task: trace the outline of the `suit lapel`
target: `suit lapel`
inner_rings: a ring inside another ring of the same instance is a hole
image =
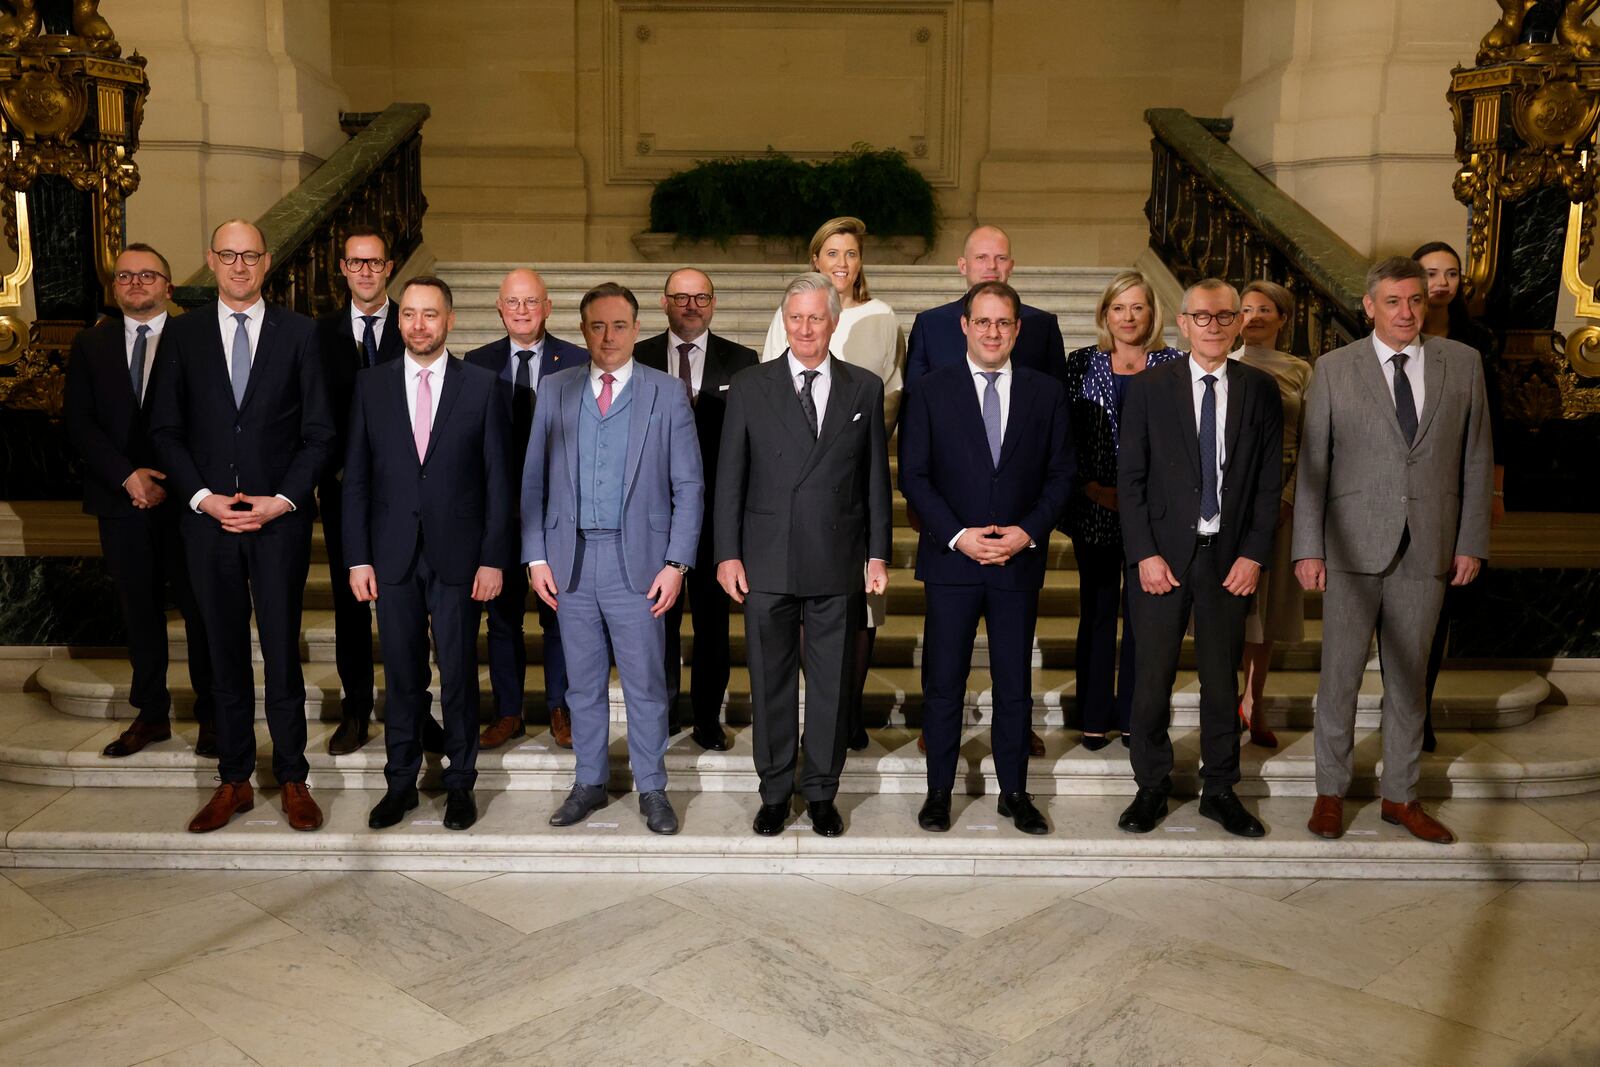
[[[1229,400],[1226,404],[1224,434],[1224,455],[1223,470],[1227,472],[1233,461],[1242,424],[1243,410],[1248,402],[1251,385],[1235,360],[1227,364]]]
[[[269,306],[265,309],[243,399],[237,408],[241,412],[247,407],[260,388],[264,388],[260,383],[265,374],[273,367],[272,352],[277,333],[277,316]]]
[[[631,388],[635,390],[630,403],[630,423],[629,442],[625,468],[625,500],[635,483],[648,429],[648,420],[657,398],[657,388],[655,383],[643,380],[636,365],[626,388]]]
[[[986,428],[983,423],[981,404],[978,399],[974,385],[964,389],[958,389],[953,400],[957,410],[957,418],[960,424],[965,426],[972,440],[972,446],[980,455],[989,456]]]
[[[406,368],[404,360],[396,361],[397,369],[388,375],[390,382],[384,386],[391,398],[389,402],[398,415],[401,436],[404,440],[406,453],[420,469],[423,460],[416,454],[414,437],[407,399]],[[430,448],[431,446],[432,434],[430,430]]]
[[[1383,420],[1393,431],[1402,447],[1409,447],[1399,426],[1396,406],[1378,359],[1378,354],[1370,333],[1365,344],[1366,351],[1357,360],[1356,374],[1361,378],[1378,409],[1386,414]]]
[[[578,428],[585,391],[589,388],[589,375],[573,375],[573,380],[567,381],[558,399],[560,419],[559,423],[563,437],[563,450],[566,456],[571,499],[577,500],[579,481],[578,468],[579,432]]]
[[[1198,480],[1201,474],[1198,439],[1198,425],[1194,408],[1191,364],[1192,356],[1184,356],[1181,373],[1173,375],[1170,395],[1178,410],[1177,416],[1185,430],[1187,445],[1184,451],[1190,462],[1193,475]]]
[[[772,362],[774,370],[766,375],[763,382],[768,394],[769,402],[790,434],[806,444],[808,448],[814,448],[817,441],[806,422],[803,409],[788,374],[787,354]]]
[[[856,409],[856,401],[859,387],[856,382],[846,376],[849,372],[840,373],[844,362],[830,355],[830,389],[819,435],[799,474],[799,479],[804,479],[816,465],[821,457],[838,437]]]
[[[1019,441],[1029,421],[1028,417],[1036,397],[1032,390],[1020,388],[1016,365],[1013,361],[1011,375],[1009,409],[999,462],[996,466],[996,471],[1004,466],[1015,452]],[[987,448],[987,438],[985,434],[984,443]]]
[[[1413,447],[1423,441],[1442,401],[1445,387],[1446,361],[1436,345],[1429,343],[1432,338],[1425,340],[1423,348],[1424,366],[1424,404]]]
[[[401,335],[398,303],[391,298],[388,308],[387,316],[384,321],[381,337],[378,343],[378,353],[375,362],[387,362],[403,355],[404,347],[403,339]]]
[[[437,409],[433,417],[426,454],[423,460],[423,466],[431,458],[444,431],[452,408],[463,386],[463,376],[459,367],[453,367],[444,377],[442,391],[437,403]],[[446,352],[441,358],[446,359],[454,358]]]

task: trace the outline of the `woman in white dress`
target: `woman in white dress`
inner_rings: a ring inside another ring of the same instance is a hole
[[[877,374],[884,382],[884,412],[887,437],[894,434],[903,387],[903,372],[906,356],[906,339],[891,306],[871,296],[863,269],[863,245],[867,226],[858,218],[846,216],[827,220],[814,234],[808,247],[811,267],[830,279],[841,299],[842,313],[830,343],[830,353],[837,358]],[[876,630],[886,616],[886,595],[865,595],[867,624],[857,637],[855,675],[848,714],[850,748],[859,751],[867,746],[868,740],[861,714],[862,695],[874,645]],[[763,362],[781,358],[788,348],[780,307],[774,314],[760,357]]]
[[[1274,749],[1277,745],[1275,734],[1260,721],[1261,701],[1274,642],[1299,642],[1304,638],[1304,592],[1294,578],[1291,554],[1294,489],[1305,394],[1313,373],[1308,361],[1276,349],[1281,333],[1293,320],[1295,300],[1284,287],[1268,281],[1253,281],[1243,289],[1241,300],[1243,348],[1233,354],[1240,362],[1269,373],[1279,385],[1283,412],[1283,488],[1271,566],[1261,573],[1250,615],[1246,618],[1243,663],[1245,683],[1239,714],[1253,744]]]

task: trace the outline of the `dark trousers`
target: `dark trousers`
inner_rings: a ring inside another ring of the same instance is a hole
[[[342,686],[341,715],[348,719],[370,719],[374,704],[375,677],[372,641],[372,613],[370,605],[356,599],[350,588],[349,575],[342,544],[342,484],[336,480],[325,483],[319,490],[320,515],[324,531],[334,606],[337,672]]]
[[[471,598],[471,584],[447,584],[431,569],[421,544],[407,576],[397,583],[380,583],[377,615],[385,672],[385,776],[391,791],[415,785],[422,763],[421,727],[424,717],[431,716],[430,627],[439,669],[447,767],[441,779],[446,789],[472,789],[477,775],[479,685],[477,663],[477,635],[483,605]]]
[[[690,569],[685,583],[694,637],[690,696],[695,730],[714,731],[720,726],[723,705],[730,674],[729,599],[716,580],[714,567]],[[666,645],[665,661],[670,713],[676,719],[681,690],[681,626],[684,613],[684,597],[680,596],[665,616]]]
[[[753,705],[754,760],[760,779],[760,793],[764,803],[784,803],[796,788],[797,749],[802,742],[806,759],[797,784],[808,802],[830,800],[836,795],[848,739],[845,702],[853,679],[854,636],[862,624],[860,596],[852,594],[806,597],[752,591],[747,595],[744,616]],[[800,636],[803,624],[806,634],[803,653],[806,688],[806,712],[802,739],[799,724],[799,673],[802,659]]]
[[[1025,791],[1032,709],[1031,660],[1037,614],[1038,590],[1001,590],[987,585],[927,584],[922,669],[923,731],[927,749],[928,790],[953,791],[958,761],[963,711],[978,620],[985,622],[993,684],[991,742],[999,789],[1007,794]]]
[[[505,569],[502,593],[488,605],[488,631],[487,646],[490,677],[496,715],[522,717],[525,693],[527,657],[524,625],[529,589],[527,568],[521,564]],[[542,653],[547,709],[566,706],[568,679],[557,614],[541,602],[537,605],[543,640]]]
[[[1222,560],[1211,545],[1202,543],[1177,589],[1158,597],[1142,591],[1135,566],[1128,569],[1130,607],[1138,642],[1132,712],[1131,761],[1140,788],[1160,787],[1173,769],[1173,751],[1169,735],[1171,698],[1184,634],[1192,610],[1201,693],[1200,718],[1203,793],[1212,794],[1230,789],[1239,779],[1239,733],[1237,671],[1242,653],[1244,622],[1253,598],[1233,596],[1221,584],[1234,560]]]
[[[1138,585],[1127,566],[1120,545],[1107,547],[1074,542],[1074,554],[1079,574],[1080,616],[1075,657],[1076,681],[1075,694],[1083,732],[1104,733],[1117,729],[1126,734],[1130,731],[1136,649],[1133,627],[1128,623],[1129,591]],[[1119,609],[1124,620],[1120,659],[1117,653],[1117,622]]]
[[[194,598],[173,503],[125,517],[98,519],[103,559],[114,583],[124,625],[132,674],[130,702],[138,711],[138,719],[154,726],[170,722],[171,699],[167,681],[169,651],[165,610],[169,595],[182,614],[187,638],[190,676],[195,695],[194,718],[208,728],[214,721],[214,701],[211,664],[205,626]]]
[[[250,625],[253,607],[263,658],[266,720],[273,747],[273,772],[278,782],[303,782],[307,777],[305,692],[300,652],[302,606],[310,556],[311,520],[290,513],[275,520],[256,533],[227,534],[209,517],[186,518],[183,526],[190,576],[204,623],[211,655],[220,779],[224,782],[248,781],[255,768],[255,692]]]

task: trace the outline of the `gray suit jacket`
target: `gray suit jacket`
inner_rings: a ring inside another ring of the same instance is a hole
[[[1424,403],[1414,443],[1408,446],[1400,429],[1393,401],[1370,336],[1318,358],[1305,405],[1293,529],[1293,559],[1320,558],[1333,570],[1380,574],[1392,563],[1409,529],[1408,566],[1434,576],[1446,573],[1456,555],[1488,558],[1492,480],[1492,446],[1484,376],[1478,352],[1448,338],[1424,337]]]
[[[623,487],[622,538],[629,588],[644,595],[666,561],[691,564],[695,561],[703,509],[703,471],[692,411],[680,381],[635,362],[627,389],[632,392],[628,448]],[[578,532],[579,480],[579,418],[583,390],[590,387],[588,364],[557,372],[543,380],[523,469],[521,505],[523,563],[543,559],[551,566],[559,591],[571,589]]]

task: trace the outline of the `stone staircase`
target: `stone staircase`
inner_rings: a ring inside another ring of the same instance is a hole
[[[318,527],[302,629],[312,785],[329,815],[329,827],[313,836],[290,833],[268,799],[223,832],[196,838],[180,829],[213,782],[214,765],[195,757],[187,642],[175,614],[168,624],[177,735],[123,761],[98,756],[129,716],[130,669],[118,650],[80,650],[0,669],[0,865],[595,871],[656,870],[882,873],[1186,874],[1291,877],[1597,877],[1600,861],[1581,826],[1558,825],[1535,809],[1600,792],[1600,734],[1592,707],[1560,705],[1544,675],[1527,669],[1446,669],[1434,705],[1440,750],[1423,759],[1421,793],[1443,801],[1464,842],[1448,850],[1422,845],[1376,819],[1376,804],[1353,799],[1355,830],[1337,845],[1312,839],[1301,829],[1315,785],[1311,730],[1321,647],[1320,598],[1309,598],[1306,640],[1276,649],[1264,716],[1282,741],[1278,750],[1244,748],[1241,793],[1253,796],[1271,831],[1263,842],[1236,842],[1181,803],[1161,832],[1139,839],[1115,831],[1115,817],[1134,787],[1125,749],[1116,744],[1092,754],[1079,745],[1073,676],[1079,593],[1071,543],[1053,536],[1034,653],[1034,723],[1045,739],[1047,755],[1031,762],[1029,783],[1056,828],[1049,838],[1025,838],[994,813],[986,642],[981,632],[969,685],[956,826],[941,838],[916,830],[914,814],[925,784],[925,763],[915,745],[921,713],[922,589],[910,572],[915,544],[897,493],[889,620],[881,632],[864,704],[872,745],[847,759],[840,788],[850,832],[834,841],[792,831],[770,841],[748,833],[755,800],[743,619],[734,614],[727,716],[736,740],[730,753],[705,752],[678,734],[666,760],[685,833],[669,840],[644,833],[629,798],[570,831],[553,831],[544,822],[572,780],[574,759],[536,725],[520,744],[479,756],[481,823],[467,834],[446,834],[428,800],[407,825],[376,835],[365,830],[365,814],[382,787],[382,730],[361,752],[335,759],[324,748],[339,711],[330,583]],[[727,266],[713,272],[719,287],[718,331],[759,346],[789,267]],[[555,307],[551,331],[576,340],[577,297],[597,281],[618,279],[645,298],[643,334],[665,327],[653,298],[666,272],[629,263],[545,269]],[[1023,267],[1013,277],[1028,300],[1060,314],[1069,349],[1092,338],[1092,309],[1107,271]],[[93,555],[94,522],[64,505],[19,505],[0,517],[0,539]],[[439,270],[457,289],[456,351],[500,335],[492,299],[508,264],[445,264]],[[908,322],[916,310],[959,296],[960,275],[938,268],[872,267],[873,286]],[[1191,796],[1198,786],[1197,687],[1188,646],[1172,699],[1177,792]],[[1376,794],[1381,685],[1373,663],[1359,699],[1356,799]],[[1561,525],[1511,522],[1496,532],[1496,559],[1504,544],[1536,561],[1558,546],[1579,544]],[[612,787],[629,790],[622,692],[612,679]],[[544,718],[537,619],[530,615],[527,709],[535,724]],[[258,781],[270,787],[270,737],[258,721]],[[694,637],[685,619],[685,692],[694,661]],[[430,756],[423,784],[437,785],[440,761]],[[491,693],[483,670],[483,712]]]

